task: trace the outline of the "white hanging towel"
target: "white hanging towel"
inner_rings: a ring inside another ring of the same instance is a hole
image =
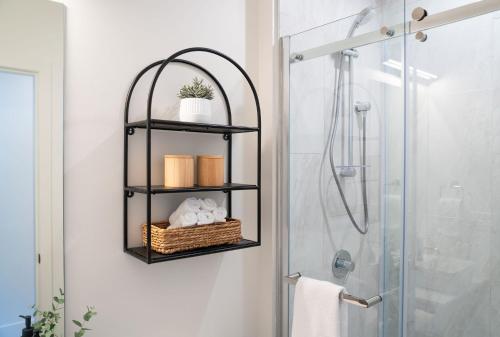
[[[304,277],[300,277],[295,287],[292,329],[292,337],[347,337],[347,309],[340,299],[340,294],[345,288],[329,282],[316,280]]]

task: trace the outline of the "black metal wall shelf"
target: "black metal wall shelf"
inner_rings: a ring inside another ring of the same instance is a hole
[[[232,183],[226,183],[222,186],[201,186],[195,185],[194,187],[182,188],[178,188],[166,187],[162,185],[151,185],[151,194],[174,193],[199,192],[220,191],[225,192],[241,190],[257,190],[259,186],[255,185]],[[124,189],[130,192],[147,194],[147,190],[147,186],[129,186]]]
[[[149,264],[159,262],[229,251],[259,246],[261,242],[261,112],[257,92],[249,76],[240,65],[230,58],[218,51],[208,48],[196,47],[182,50],[172,54],[169,58],[152,63],[139,72],[132,83],[126,99],[124,118],[124,194],[123,198],[124,208],[124,222],[123,226],[124,234],[124,251],[129,254]],[[228,217],[232,217],[232,191],[255,190],[257,194],[257,240],[242,239],[239,243],[205,248],[165,255],[156,253],[151,249],[151,228],[152,220],[151,199],[153,195],[176,193],[221,191],[227,193],[227,201]],[[227,182],[222,186],[205,187],[197,186],[190,188],[169,188],[151,184],[151,146],[151,140],[152,130],[179,131],[212,134],[222,134],[227,146]],[[221,94],[225,104],[227,115],[227,125],[195,123],[176,121],[152,119],[151,114],[154,91],[159,77],[166,66],[172,63],[176,63],[190,66],[201,71],[213,81]],[[258,127],[238,126],[232,125],[231,109],[227,95],[217,78],[206,69],[196,63],[178,58],[180,56],[192,52],[198,52],[207,53],[221,57],[236,67],[246,80],[252,92],[255,101]],[[257,184],[240,184],[232,182],[232,148],[233,134],[257,133],[257,159],[256,163],[257,175]],[[146,194],[146,206],[147,244],[143,247],[129,247],[128,238],[128,203],[135,193]],[[142,186],[128,186],[128,179],[129,137],[135,134],[136,129],[144,129],[146,138],[146,184]],[[147,105],[147,119],[133,122],[128,122],[130,104],[133,92],[142,76],[155,67],[159,67],[150,86]]]
[[[155,263],[185,258],[198,256],[217,253],[230,251],[248,248],[253,247],[260,246],[260,243],[255,241],[243,239],[239,243],[235,244],[231,244],[211,247],[192,250],[184,252],[175,253],[166,255],[153,252],[151,256],[151,263]],[[147,247],[137,247],[133,248],[129,248],[127,252],[131,255],[136,257],[145,262],[148,262]]]
[[[252,127],[225,125],[195,123],[176,121],[158,120],[154,118],[151,122],[151,129],[156,130],[169,130],[173,131],[196,132],[203,133],[226,134],[238,133],[257,132],[260,130],[256,127]],[[126,126],[131,133],[133,128],[147,129],[147,120],[143,120],[141,121],[127,123]]]

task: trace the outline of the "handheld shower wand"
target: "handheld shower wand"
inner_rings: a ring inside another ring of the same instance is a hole
[[[353,59],[358,56],[358,52],[354,49],[349,49],[337,54],[336,62],[337,66],[334,95],[330,127],[320,166],[319,181],[319,187],[320,199],[323,215],[328,226],[328,216],[325,203],[323,196],[323,180],[324,164],[328,156],[332,176],[335,181],[338,191],[345,209],[352,225],[359,233],[363,235],[367,234],[369,225],[368,202],[366,180],[366,114],[371,108],[370,102],[357,102],[353,105]],[[357,174],[353,164],[353,137],[352,132],[353,126],[354,112],[356,113],[358,121],[358,125],[362,134],[360,141],[360,178],[362,187],[363,211],[363,221],[360,226],[356,220],[347,202],[345,195],[339,176],[344,177],[353,177]],[[346,60],[348,63],[349,97],[348,102],[349,106],[348,123],[348,166],[342,166],[339,175],[337,172],[333,152],[341,107],[340,101],[343,96],[345,66]],[[355,19],[349,30],[346,38],[350,38],[361,24],[365,23],[372,11],[370,8],[364,8]]]

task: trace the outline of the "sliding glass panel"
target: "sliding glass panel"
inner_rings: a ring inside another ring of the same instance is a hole
[[[408,260],[406,330],[407,337],[497,337],[500,330],[500,228],[500,12],[489,14],[424,31],[428,39],[423,43],[409,35],[407,45],[408,65],[407,69],[408,79],[408,211],[407,256]]]
[[[407,17],[411,20],[411,16],[414,9],[418,7],[424,8],[427,12],[429,16],[430,15],[436,14],[444,11],[451,10],[461,7],[482,2],[479,0],[438,0],[440,1],[432,0],[406,0]],[[486,1],[494,2],[495,0],[492,1],[488,0]]]
[[[35,81],[34,76],[15,72],[0,71],[0,227],[0,337],[6,337],[19,336],[25,322],[17,315],[30,315],[33,311],[32,307],[35,303],[35,256],[34,179],[35,175],[34,168],[34,106],[35,98],[34,85]]]
[[[404,169],[404,87],[401,76],[403,57],[403,37],[386,40],[379,30],[387,21],[402,22],[403,12],[400,6],[399,20],[394,19],[394,10],[383,9],[367,10],[361,14],[293,36],[290,41],[290,53],[292,57],[309,49],[344,40],[351,32],[352,36],[373,32],[376,38],[359,46],[302,61],[296,57],[290,65],[289,118],[289,252],[289,273],[299,272],[308,277],[329,281],[344,286],[349,293],[364,298],[382,294],[383,303],[367,309],[344,303],[348,311],[347,331],[349,337],[398,336],[400,325],[400,280]],[[289,306],[290,330],[293,317],[293,287],[289,287]],[[351,263],[339,268],[340,262],[346,262],[350,257]]]

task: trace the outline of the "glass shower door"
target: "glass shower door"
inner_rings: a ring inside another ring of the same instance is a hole
[[[498,0],[472,1],[468,0],[408,1],[406,20],[396,15],[387,21],[388,9],[359,21],[352,39],[345,37],[359,17],[355,16],[290,37],[288,168],[287,274],[300,272],[304,275],[342,285],[352,294],[365,298],[378,294],[383,295],[383,303],[368,309],[348,305],[348,337],[355,337],[497,337],[500,329],[500,250],[496,247],[500,241],[500,169],[500,4]],[[340,252],[344,260],[346,251],[354,264],[348,264],[349,272],[339,276],[335,261]],[[430,17],[421,21],[412,21],[411,12],[417,5],[426,9]],[[293,317],[293,288],[289,287],[286,311],[289,323]],[[387,31],[402,26],[392,39],[368,38]],[[363,235],[366,216],[369,220],[368,232]]]
[[[289,169],[288,274],[299,272],[305,276],[343,285],[349,293],[364,298],[381,294],[384,302],[367,309],[344,303],[348,311],[347,331],[349,337],[398,336],[401,326],[401,280],[404,166],[404,83],[402,77],[404,36],[385,40],[381,34],[379,40],[352,46],[336,52],[312,57],[305,50],[344,40],[359,16],[354,16],[290,37],[289,94],[289,146],[288,151]],[[355,30],[354,37],[376,31],[387,22],[402,22],[402,13],[398,21],[380,10],[371,10]],[[289,286],[287,310],[290,330],[293,317],[293,288]],[[350,268],[334,268],[338,258],[345,259],[347,255],[351,260]],[[366,216],[369,230],[364,235],[353,226],[353,220],[363,232]],[[335,180],[333,169],[338,177],[338,187]],[[341,191],[348,207],[342,202]]]
[[[405,335],[409,337],[468,337],[472,336],[491,337],[500,336],[500,250],[498,246],[500,239],[500,97],[500,12],[492,12],[477,17],[448,24],[423,31],[427,38],[423,43],[411,35],[407,38],[408,142],[408,203],[406,243],[407,251]],[[444,6],[449,9],[472,1],[445,1],[441,2],[427,2],[429,6]],[[431,15],[436,8],[429,9]]]

